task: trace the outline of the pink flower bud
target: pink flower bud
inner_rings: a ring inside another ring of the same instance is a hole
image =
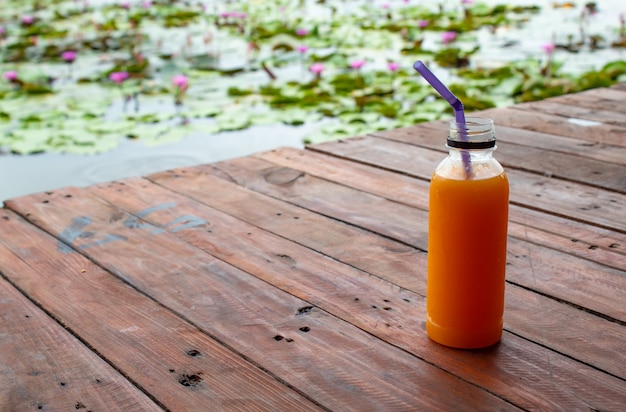
[[[172,79],[172,84],[176,87],[183,91],[187,89],[188,87],[188,77],[184,75],[174,75]]]
[[[365,60],[360,59],[362,60],[357,60],[350,62],[350,67],[353,69],[357,70],[361,68],[366,64]]]
[[[306,53],[309,49],[309,47],[305,45],[300,45],[297,47],[297,51],[302,54]]]
[[[127,72],[113,72],[109,74],[109,79],[116,83],[116,84],[120,84],[125,80],[129,78],[129,73]]]
[[[61,58],[68,63],[72,63],[76,58],[77,56],[77,52],[75,51],[65,51],[61,54]]]
[[[310,66],[309,70],[313,73],[318,75],[322,73],[325,68],[323,63],[315,63]]]
[[[418,24],[418,27],[423,29],[424,28],[426,27],[431,23],[427,20],[419,20],[417,26]]]
[[[441,39],[444,44],[448,44],[456,40],[457,36],[457,33],[453,31],[446,31],[448,32],[443,32],[441,35]]]
[[[299,36],[305,36],[310,32],[307,29],[303,28],[300,28],[296,29],[296,34]]]
[[[550,55],[554,52],[555,48],[555,44],[553,43],[546,43],[541,46],[545,53],[549,55]]]
[[[396,72],[400,67],[400,64],[396,62],[388,62],[387,65],[388,69],[392,72]]]
[[[3,74],[3,76],[4,78],[11,82],[17,80],[18,76],[16,71],[8,71]]]

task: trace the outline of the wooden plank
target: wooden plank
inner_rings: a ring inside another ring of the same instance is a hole
[[[511,109],[543,113],[574,119],[578,119],[603,123],[609,125],[615,125],[623,128],[626,127],[626,118],[623,113],[619,113],[598,109],[594,109],[586,107],[579,107],[574,105],[561,103],[547,99],[539,101],[517,104],[510,106]]]
[[[564,153],[558,150],[555,151],[499,141],[495,155],[499,162],[508,170],[513,168],[538,174],[586,184],[619,192],[626,193],[626,169],[625,165],[609,163],[606,159],[599,160],[582,157],[574,154]],[[440,151],[446,150],[442,145],[447,134],[447,125],[440,122],[421,125],[417,127],[392,130],[375,134],[375,136]],[[513,128],[524,135],[530,133]],[[507,136],[508,140],[513,138],[519,133],[513,133],[513,136]],[[622,148],[623,152],[626,156],[626,148]],[[620,161],[626,162],[626,157]],[[582,151],[579,146],[578,151]]]
[[[424,282],[415,276],[415,262],[425,261],[425,252],[421,250],[362,229],[261,194],[230,183],[227,175],[219,178],[195,168],[153,174],[150,178],[174,191],[183,191],[188,195],[201,199],[212,207],[261,228],[292,240],[349,265],[358,267],[366,271],[421,294],[425,295]],[[98,190],[98,194],[110,200],[112,195]],[[204,196],[197,192],[206,192]],[[360,239],[357,244],[353,239]],[[208,186],[212,190],[204,190]],[[215,173],[221,173],[216,168]],[[101,188],[97,186],[92,191]]]
[[[415,342],[416,339],[423,339],[425,335],[415,336],[423,319],[423,299],[405,289],[381,282],[380,277],[372,277],[335,261],[324,259],[308,249],[267,233],[254,232],[255,243],[251,246],[249,232],[257,228],[192,201],[137,179],[127,179],[117,184],[100,185],[89,189],[109,200],[138,215],[156,202],[176,203],[178,209],[159,209],[145,216],[146,220],[157,227],[164,227],[178,214],[201,216],[212,222],[210,233],[204,228],[187,228],[173,233],[178,237],[280,288],[307,299],[311,303],[387,341],[410,351],[419,350],[416,354],[432,363],[441,362],[431,350],[427,339],[423,342]],[[578,325],[567,333],[558,333],[557,345],[570,350],[572,354],[582,352],[571,347],[572,342],[586,341],[585,353],[592,354],[589,343],[599,332],[610,340],[602,342],[601,348],[606,358],[601,362],[608,368],[619,372],[614,355],[622,358],[621,349],[626,330],[612,322],[595,319],[590,315],[547,299],[546,305],[534,306],[535,312],[539,308],[563,314],[556,324],[546,320],[546,311],[541,316],[541,335],[546,337],[546,326],[562,329],[564,325]],[[203,175],[203,182],[186,177],[169,179],[176,190],[206,187],[211,187],[212,191],[200,190],[193,193],[212,193],[215,199],[221,198],[218,182]],[[526,306],[528,291],[513,287],[513,293],[508,295],[522,307]],[[493,377],[497,382],[520,378],[522,364],[533,361],[525,358],[519,366],[509,365],[519,373],[513,378],[509,376]],[[592,324],[604,326],[597,333],[587,330],[588,337],[582,337],[580,332]],[[457,365],[453,372],[463,374],[464,379],[470,379],[466,365]],[[521,354],[527,343],[515,340],[516,352]],[[230,212],[243,204],[228,202]],[[250,197],[246,204],[258,205],[257,198]],[[415,265],[416,270],[426,268],[423,260]],[[523,318],[522,322],[532,324],[532,316]],[[572,366],[571,373],[579,374],[579,366]],[[294,225],[304,225],[306,220],[297,219]],[[540,382],[541,387],[551,392],[553,388],[545,388],[545,382]],[[565,345],[564,338],[576,336]],[[489,392],[497,390],[489,386]],[[420,302],[420,307],[411,302]],[[593,360],[586,357],[585,363]],[[275,259],[278,253],[282,259]],[[446,352],[455,358],[456,354]],[[481,380],[476,384],[485,385]],[[424,281],[423,270],[420,277]],[[501,396],[509,398],[504,392]],[[282,253],[289,253],[288,258]]]
[[[314,221],[320,233],[327,233],[325,246],[321,234],[317,240],[315,233],[307,234],[302,229],[292,228],[297,226],[310,227],[312,213],[293,206],[283,205],[279,210],[284,219],[290,221],[290,225],[274,224],[256,210],[266,210],[269,215],[275,214],[275,200],[258,194],[252,194],[242,188],[232,188],[232,184],[218,180],[194,169],[183,174],[161,173],[151,176],[160,184],[189,196],[235,217],[328,255],[340,261],[349,254],[356,255],[350,265],[424,296],[426,277],[426,256],[416,255],[406,268],[409,278],[396,275],[396,267],[382,268],[369,264],[366,254],[357,249],[362,245],[367,245],[368,239],[355,236],[351,242],[336,242],[331,239],[334,224],[328,219]],[[527,297],[531,292],[511,285],[507,291],[507,302],[518,302],[512,304],[515,310],[507,315],[506,329],[518,335],[550,347],[556,348],[574,358],[579,358],[581,351],[589,355],[595,351],[572,347],[571,342],[590,342],[597,334],[607,335],[606,330],[612,330],[613,338],[603,342],[599,350],[604,351],[609,348],[621,357],[622,338],[616,338],[626,333],[625,329],[609,322],[602,321],[569,306],[560,305],[545,297]],[[211,243],[220,245],[206,248],[218,257],[238,266],[242,264],[229,250],[242,250],[244,246],[234,242],[226,234],[224,239],[214,239]],[[129,192],[141,194],[140,183],[126,180],[121,192],[99,189],[98,193],[114,203],[124,204]],[[513,247],[512,259],[521,260],[522,266],[532,259],[533,251]],[[588,364],[604,363],[607,368],[614,366],[614,358],[601,356],[597,359],[586,358],[581,360]],[[155,189],[148,188],[142,197],[146,203],[154,197]],[[202,207],[193,204],[186,206],[195,213],[204,213]],[[261,256],[254,273],[261,272],[265,258]],[[238,225],[237,221],[232,220],[224,223],[231,231]],[[254,259],[253,254],[247,253],[244,264],[250,265]],[[551,333],[545,334],[548,329],[558,336],[555,342],[550,342]],[[395,248],[389,247],[384,258],[394,254]],[[296,261],[312,261],[314,257],[303,256]],[[550,327],[535,329],[534,325],[543,325],[552,321]],[[185,240],[202,247],[193,237]],[[538,301],[530,307],[523,302]],[[306,297],[317,293],[306,291]],[[579,336],[582,330],[589,336]],[[209,186],[213,189],[209,191],[202,189]],[[240,192],[241,197],[231,195]],[[539,253],[540,259],[546,254]],[[253,271],[246,265],[245,270]],[[294,222],[292,216],[299,217]],[[523,267],[522,274],[528,270]],[[518,261],[510,265],[519,265]],[[565,335],[572,339],[564,339]],[[289,291],[295,290],[290,286]]]
[[[243,158],[218,163],[209,167],[198,167],[210,173],[219,168],[221,172],[216,175],[227,176],[245,187],[339,220],[344,221],[425,250],[427,246],[427,218],[422,210],[413,208],[308,175],[300,171],[287,169],[259,159]],[[510,266],[508,274],[511,281],[576,304],[622,321],[626,321],[626,309],[621,303],[626,292],[626,279],[623,272],[577,258],[558,251],[548,250],[510,238],[509,259],[541,260],[546,263],[558,260],[569,272],[564,272],[553,264],[545,266],[533,266],[533,277],[528,278],[527,267]],[[275,180],[276,171],[284,177],[300,176],[284,184],[285,180]],[[590,283],[579,293],[571,293],[571,287],[581,288],[580,281]],[[513,248],[514,244],[519,247],[530,252],[525,253]],[[385,188],[386,182],[382,179],[378,184]],[[558,282],[553,276],[559,273]]]
[[[626,91],[626,83],[624,82],[620,82],[622,83],[617,83],[611,86],[611,89],[615,89],[621,91]]]
[[[4,411],[49,410],[64,410],[157,411],[163,410],[130,382],[38,308],[2,277],[0,278],[0,409]],[[2,258],[14,259],[4,247],[0,245]]]
[[[559,116],[535,112],[532,113],[508,108],[498,108],[496,109],[491,109],[480,112],[480,116],[485,116],[491,118],[498,125],[506,126],[561,136],[566,136],[580,139],[595,143],[603,143],[617,146],[626,147],[626,128],[613,125],[602,124],[585,126]]]
[[[585,107],[598,110],[603,110],[626,114],[626,105],[623,104],[626,100],[625,92],[619,89],[597,88],[577,93],[569,94],[551,98],[550,101],[577,106],[578,107]]]
[[[291,148],[281,148],[254,155],[257,157],[279,165],[301,171],[314,176],[422,209],[428,210],[428,199],[429,183],[406,175],[380,169],[364,164],[352,162],[309,150],[304,151]],[[585,225],[581,223],[513,205],[509,209],[509,235],[517,238],[562,251],[619,269],[626,271],[626,236],[605,229]]]
[[[607,191],[573,182],[564,181],[523,171],[507,169],[510,185],[510,197],[511,203],[547,212],[559,216],[577,220],[620,232],[626,234],[626,218],[623,212],[626,207],[626,195]],[[324,143],[311,147],[311,150],[344,158],[425,179],[429,179],[436,165],[434,158],[443,156],[430,150],[398,142],[368,136],[336,142]],[[420,163],[414,160],[420,158]]]
[[[537,166],[534,172],[545,173],[545,166],[539,161],[545,156],[563,155],[572,162],[584,165],[588,168],[598,168],[600,172],[604,170],[603,164],[612,163],[606,170],[610,173],[617,165],[626,166],[626,147],[611,145],[527,130],[498,125],[496,125],[497,150],[494,155],[503,163],[512,163],[506,158],[511,151],[518,149],[522,146],[528,146],[534,149],[533,155],[538,158],[532,161]],[[415,145],[446,153],[447,149],[444,146],[449,127],[449,121],[434,121],[413,126],[372,133],[372,135]],[[512,166],[528,169],[526,165],[517,163]],[[570,169],[571,165],[567,165],[566,169]],[[482,111],[476,114],[481,115]],[[528,150],[526,147],[521,150]],[[589,161],[588,158],[596,161]]]
[[[195,410],[210,405],[220,410],[320,410],[313,403],[276,380],[209,337],[162,306],[113,276],[92,262],[8,211],[2,210],[0,224],[0,272],[81,339],[168,410]],[[117,395],[115,382],[107,378],[100,383],[93,379],[86,381],[89,386],[85,396],[102,384],[104,388],[125,411],[126,401],[122,392]],[[33,210],[31,218],[43,220],[50,215],[36,213],[35,209],[44,210],[56,201],[46,195],[34,205],[23,199]],[[115,242],[112,237],[98,238],[97,233],[84,231],[78,237],[88,244]],[[57,375],[71,383],[90,371],[82,372],[69,368]],[[76,234],[83,218],[79,218],[65,228],[64,235],[70,238]],[[139,262],[146,273],[156,277],[148,262]],[[58,365],[69,365],[71,361],[66,358],[57,359]],[[19,331],[21,335],[30,335],[31,329]],[[72,407],[79,401],[88,404],[76,395]],[[59,396],[51,391],[49,395]],[[69,377],[75,372],[77,377]]]
[[[155,195],[151,206],[132,216],[82,190],[69,188],[63,190],[24,197],[7,202],[7,206],[18,211],[50,233],[54,234],[153,299],[149,301],[160,308],[169,308],[257,365],[321,404],[327,409],[340,410],[435,408],[461,407],[470,411],[478,406],[513,409],[509,403],[376,338],[369,334],[323,311],[312,308],[311,304],[227,264],[176,238],[174,234],[189,229],[194,233],[209,236],[220,227],[230,232],[230,236],[248,246],[241,249],[230,249],[229,253],[243,257],[257,253],[268,257],[263,264],[268,271],[289,279],[289,272],[272,272],[282,261],[289,267],[299,264],[288,257],[292,251],[272,248],[260,229],[250,226],[243,232],[235,232],[223,222],[227,215],[187,214],[180,204],[173,205],[169,190],[163,198]],[[225,374],[208,371],[201,376],[210,375],[222,380],[232,393],[230,397],[247,396],[255,398],[259,391],[267,399],[285,399],[253,375],[248,376],[250,388],[240,383],[227,382]],[[110,298],[108,304],[139,313],[150,313],[150,320],[156,319],[156,314],[137,309],[132,299],[119,297],[119,301]],[[327,278],[316,286],[330,291],[345,288],[353,279]],[[387,284],[376,295],[402,297],[406,292]],[[158,228],[139,219],[164,214],[169,220]],[[162,357],[151,355],[152,362],[168,373]],[[324,272],[331,259],[322,259],[316,266],[316,272]],[[191,332],[169,325],[159,318],[165,327],[185,336]],[[296,405],[268,408],[274,410],[297,410],[308,405]],[[153,344],[165,339],[158,330],[153,332]],[[455,397],[440,397],[441,391],[455,393]],[[77,217],[88,224],[77,229]],[[182,343],[187,350],[198,346]],[[232,405],[241,409],[253,409],[240,405]],[[169,349],[175,343],[163,342]],[[217,390],[206,384],[206,390]],[[84,299],[85,291],[78,297]],[[193,371],[202,370],[198,365]]]
[[[617,88],[595,88],[569,95],[575,98],[592,97],[613,101],[614,105],[617,103],[624,103],[626,100],[626,91],[620,90]]]

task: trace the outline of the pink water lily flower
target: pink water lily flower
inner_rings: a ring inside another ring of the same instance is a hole
[[[12,82],[18,79],[18,75],[16,71],[8,71],[4,73],[3,72],[3,77],[9,81]]]
[[[555,48],[555,44],[553,43],[546,43],[541,46],[545,53],[549,55],[550,55],[554,52]]]
[[[355,60],[351,62],[350,63],[350,67],[353,69],[357,70],[361,68],[366,64],[365,60],[361,60],[363,59],[359,60]]]
[[[185,91],[188,87],[188,77],[184,75],[174,75],[172,79],[172,84],[176,87],[182,91]]]
[[[150,8],[152,6],[152,2],[148,0],[142,2],[142,7],[145,8]]]
[[[392,72],[396,72],[400,67],[400,64],[396,62],[388,62],[387,64],[387,68]]]
[[[461,3],[465,5],[472,5],[474,2],[474,0],[461,0]]]
[[[235,18],[239,18],[243,19],[247,18],[247,13],[243,12],[235,11],[226,11],[221,13],[220,12],[220,17],[224,18],[228,18],[230,17]]]
[[[22,24],[27,25],[28,25],[32,24],[35,20],[35,18],[33,16],[29,15],[23,15],[21,19]]]
[[[309,47],[305,45],[299,45],[296,49],[299,53],[303,54],[307,52],[309,49]]]
[[[444,44],[448,44],[456,40],[457,36],[457,33],[453,31],[446,31],[448,32],[443,32],[441,35],[441,39]]]
[[[75,51],[65,51],[61,54],[61,58],[68,63],[72,63],[76,58],[77,56],[77,52]]]
[[[116,83],[116,84],[120,84],[124,81],[129,78],[129,73],[127,72],[113,72],[109,74],[109,79]]]
[[[386,9],[385,10],[389,9],[390,6],[389,3],[384,3],[381,5],[382,9]]]
[[[315,63],[310,66],[309,70],[313,73],[317,75],[321,74],[325,68],[324,64],[322,63]]]
[[[299,36],[305,36],[310,32],[307,29],[303,28],[299,28],[294,32]]]
[[[423,28],[422,29],[428,26],[431,23],[427,20],[419,20],[417,24],[419,28]]]

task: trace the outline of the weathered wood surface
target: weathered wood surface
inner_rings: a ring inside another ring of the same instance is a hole
[[[511,196],[504,336],[500,344],[481,351],[454,351],[431,342],[424,331],[429,179],[436,164],[443,158],[447,122],[434,122],[300,149],[284,148],[212,164],[179,169],[82,188],[67,188],[6,201],[0,216],[0,410],[486,410],[621,410],[626,403],[626,174],[625,90],[614,87],[479,113],[495,118],[498,132],[497,158],[505,165],[511,184]]]

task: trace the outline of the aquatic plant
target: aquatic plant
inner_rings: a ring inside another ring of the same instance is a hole
[[[10,6],[0,10],[0,69],[5,75],[0,87],[0,148],[19,153],[50,151],[93,153],[110,149],[126,136],[153,143],[179,138],[193,130],[211,134],[271,123],[295,125],[327,119],[331,123],[306,140],[312,142],[408,125],[449,115],[448,109],[422,85],[409,66],[418,57],[449,73],[456,93],[463,97],[467,110],[498,106],[609,84],[623,78],[626,69],[619,61],[575,76],[564,71],[559,56],[582,49],[572,37],[571,45],[555,42],[551,52],[538,48],[535,56],[486,71],[472,64],[479,47],[473,36],[476,30],[521,25],[540,9],[535,6],[513,7],[502,4],[493,6],[465,1],[449,2],[442,8],[412,1],[379,3],[375,8],[364,1],[349,10],[330,1],[301,3],[283,0],[272,2],[246,1],[223,3],[207,8],[202,2],[146,1],[122,1],[96,6],[78,2],[61,7],[59,1],[9,1]],[[626,37],[623,18],[614,47]],[[585,50],[592,50],[592,33],[585,33]],[[71,78],[61,81],[65,65],[69,65]],[[611,47],[606,41],[597,40],[594,47]],[[135,103],[133,115],[126,111],[129,102]],[[185,127],[171,125],[177,117]],[[584,19],[591,18],[593,10],[587,9]],[[166,97],[174,97],[174,110]]]

